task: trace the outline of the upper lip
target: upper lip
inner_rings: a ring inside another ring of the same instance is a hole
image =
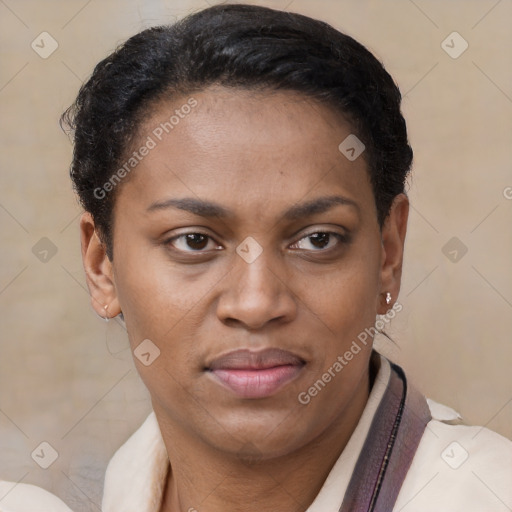
[[[276,348],[271,348],[256,352],[248,349],[243,349],[232,351],[213,360],[206,368],[211,371],[221,369],[248,370],[259,370],[288,365],[301,365],[306,364],[304,360],[295,354],[291,352]]]

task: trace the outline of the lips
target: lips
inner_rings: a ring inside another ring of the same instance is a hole
[[[290,352],[279,349],[267,349],[257,352],[246,350],[238,350],[227,354],[216,359],[209,364],[207,370],[219,384],[230,390],[239,397],[253,399],[269,397],[275,394],[288,383],[297,377],[305,364],[304,360]]]

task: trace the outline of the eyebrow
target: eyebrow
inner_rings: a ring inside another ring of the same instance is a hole
[[[217,203],[210,201],[193,198],[171,198],[153,203],[147,209],[148,212],[158,211],[170,208],[174,208],[184,210],[196,215],[209,218],[210,217],[228,218],[234,216],[232,211]],[[357,203],[351,199],[341,196],[330,196],[320,197],[304,203],[292,206],[282,214],[282,218],[286,220],[295,220],[305,218],[317,214],[323,213],[338,205],[350,206],[359,211],[359,207]]]

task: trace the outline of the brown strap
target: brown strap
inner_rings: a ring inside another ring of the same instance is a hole
[[[401,487],[427,424],[431,418],[426,399],[407,383],[403,370],[395,364],[391,364],[390,378],[384,395],[374,417],[366,440],[361,451],[339,512],[391,512],[398,496]]]

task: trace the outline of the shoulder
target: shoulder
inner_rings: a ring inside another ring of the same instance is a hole
[[[428,423],[396,503],[396,510],[420,512],[434,510],[456,512],[480,512],[484,510],[510,510],[512,506],[512,441],[484,427],[456,424],[461,417],[450,408],[429,400],[432,420]]]
[[[34,485],[4,481],[0,480],[0,512],[33,512],[37,510],[48,512],[72,512],[61,500],[52,494]]]
[[[152,411],[144,422],[116,452],[111,459],[106,470],[102,506],[102,510],[106,511],[133,510],[147,510],[149,505],[154,508],[160,502],[166,480],[166,476],[169,465],[169,460],[154,411]]]

